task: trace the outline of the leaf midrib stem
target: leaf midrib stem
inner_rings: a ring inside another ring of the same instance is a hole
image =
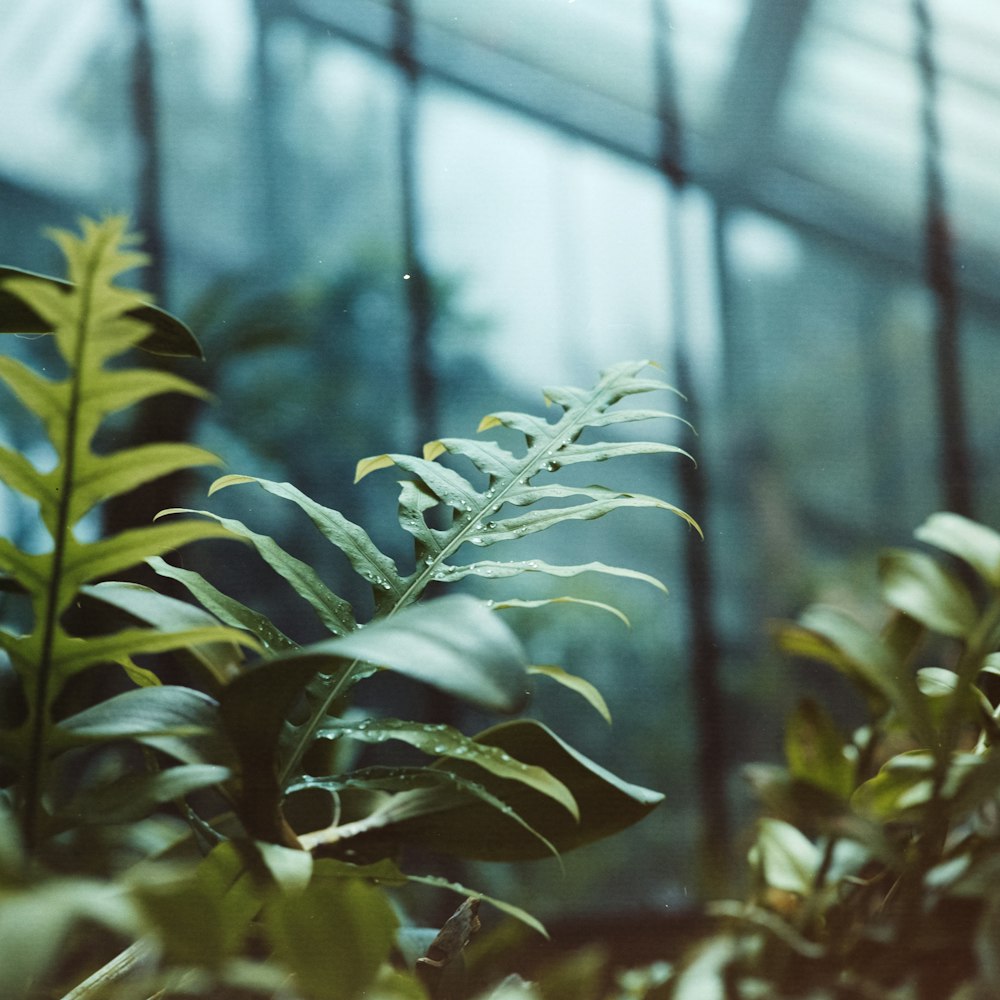
[[[35,698],[25,779],[24,806],[24,838],[26,850],[31,854],[37,846],[41,801],[41,788],[45,749],[49,727],[49,694],[52,677],[55,636],[58,628],[59,598],[70,530],[69,517],[78,451],[77,438],[87,336],[89,329],[96,270],[105,247],[98,245],[91,252],[76,292],[80,300],[73,354],[70,396],[66,419],[63,454],[63,469],[60,481],[54,529],[52,560],[42,619],[42,641],[35,688]]]
[[[512,476],[508,484],[490,497],[490,507],[497,508],[503,504],[507,495],[519,485],[526,476],[533,475],[564,446],[561,442],[567,439],[571,441],[586,427],[592,412],[603,412],[613,401],[607,400],[607,387],[604,379],[595,389],[594,398],[583,406],[580,411],[567,411],[561,420],[551,426],[552,431],[547,443],[529,449],[522,462],[517,475]],[[299,734],[291,754],[280,770],[279,783],[284,787],[296,769],[331,706],[348,689],[362,661],[353,660],[331,687]],[[478,522],[486,512],[470,512],[465,523],[425,568],[418,571],[392,607],[382,618],[387,619],[414,602],[433,579],[433,574],[437,567],[454,553],[477,529]]]

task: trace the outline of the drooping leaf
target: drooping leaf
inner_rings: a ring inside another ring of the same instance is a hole
[[[318,642],[304,650],[286,655],[283,660],[332,656],[342,660],[362,661],[416,679],[489,710],[513,713],[523,707],[528,696],[524,651],[516,637],[485,604],[466,595],[453,595],[425,603],[419,609],[410,608],[342,638]]]
[[[501,749],[516,759],[545,770],[568,788],[579,806],[579,822],[553,800],[524,784],[477,771],[475,766],[450,756],[434,766],[481,783],[489,792],[512,808],[522,822],[543,835],[561,853],[617,832],[640,820],[664,799],[662,794],[625,782],[576,751],[543,725],[527,719],[500,724],[476,736],[476,742]],[[510,861],[546,857],[546,849],[522,824],[470,796],[461,796],[445,789],[399,793],[378,808],[390,818],[377,832],[377,842],[387,847],[392,843],[419,843],[435,851],[476,859]],[[409,798],[418,795],[419,800],[411,810]]]
[[[59,721],[52,732],[51,745],[53,750],[113,740],[135,740],[168,753],[181,762],[192,764],[228,762],[231,758],[221,731],[217,702],[196,690],[177,686],[140,688],[122,693]]]
[[[529,674],[546,676],[580,695],[611,725],[612,719],[607,704],[600,692],[594,685],[584,679],[570,673],[560,667],[549,665],[537,665],[528,667]]]
[[[157,574],[182,584],[199,602],[208,611],[225,624],[245,630],[257,638],[264,650],[270,652],[284,652],[298,649],[299,645],[286,636],[265,616],[247,607],[240,602],[224,594],[207,581],[199,573],[174,566],[159,557],[153,557],[145,561]]]
[[[319,504],[288,483],[278,483],[250,476],[230,475],[216,480],[209,489],[209,495],[230,486],[250,483],[257,485],[273,495],[290,500],[302,509],[325,538],[345,554],[356,572],[371,584],[377,604],[398,603],[403,595],[402,587],[397,568],[392,559],[380,551],[365,531],[337,511]]]
[[[312,678],[319,672],[343,679],[358,659],[437,685],[443,689],[492,708],[510,710],[523,703],[526,677],[522,650],[513,635],[482,603],[457,594],[376,622],[349,636],[325,641],[260,662],[233,680],[221,693],[221,711],[225,726],[239,753],[244,773],[258,776],[252,785],[244,785],[244,812],[262,823],[253,827],[254,835],[267,840],[268,817],[274,817],[281,794],[273,769],[288,713]],[[395,734],[416,745],[421,742],[431,754],[445,736],[433,736],[417,725],[405,735]],[[323,719],[317,718],[297,741],[303,744],[322,734]],[[326,732],[327,738],[345,734],[346,723],[328,722]],[[289,777],[297,777],[289,763]]]
[[[147,304],[134,307],[128,314],[151,328],[139,346],[152,353],[169,356],[203,358],[202,350],[191,330],[175,316],[153,305]],[[31,304],[5,290],[4,285],[9,278],[27,278],[33,281],[46,283],[64,292],[71,290],[71,283],[61,279],[8,266],[0,266],[0,333],[53,333],[52,323],[31,308]]]
[[[191,764],[172,767],[156,772],[129,772],[114,782],[92,789],[88,789],[78,795],[61,811],[63,815],[77,821],[106,824],[125,823],[140,819],[159,805],[185,796],[194,791],[225,782],[232,775],[229,768],[207,764]]]
[[[253,531],[240,521],[219,516],[209,511],[185,509],[169,509],[160,512],[157,517],[180,514],[194,514],[216,521],[224,534],[250,542],[264,561],[293,587],[298,594],[306,600],[326,627],[335,635],[345,635],[356,627],[353,612],[349,604],[330,590],[310,565],[286,552],[270,537]],[[173,527],[198,523],[185,521]]]
[[[335,793],[354,790],[391,792],[395,793],[427,789],[451,791],[466,799],[470,796],[480,800],[499,812],[514,820],[558,858],[558,851],[539,832],[534,830],[509,807],[480,784],[444,770],[426,767],[383,767],[377,766],[341,775],[325,777],[303,776],[286,789],[290,793],[302,790],[319,788]],[[402,818],[401,811],[380,811],[347,825],[335,824],[327,828],[299,835],[300,844],[308,850],[324,845],[335,844],[365,832],[377,830]],[[421,797],[417,795],[405,800],[406,817],[421,815]],[[432,795],[426,800],[427,811],[436,812],[442,807],[441,795]]]
[[[536,792],[558,803],[575,819],[579,819],[579,808],[572,793],[565,784],[545,769],[516,758],[504,748],[482,743],[461,733],[452,727],[438,723],[419,723],[396,719],[366,719],[355,723],[347,722],[327,725],[316,733],[321,738],[332,739],[346,737],[369,743],[383,743],[388,740],[400,740],[432,756],[443,755],[462,762],[467,762],[502,780],[521,783]]]
[[[218,619],[195,605],[167,596],[140,584],[108,581],[83,588],[82,593],[103,603],[118,608],[137,620],[145,622],[164,632],[184,632],[195,628],[218,627]],[[220,684],[231,679],[237,667],[244,659],[238,643],[231,640],[188,645],[189,651]]]
[[[550,937],[545,928],[538,920],[522,909],[492,896],[474,891],[461,884],[435,876],[406,873],[400,870],[394,861],[386,859],[370,864],[359,865],[337,859],[323,859],[316,863],[317,877],[327,879],[371,879],[386,885],[400,885],[410,882],[445,889],[466,898],[471,897],[481,899],[520,921],[546,938]]]

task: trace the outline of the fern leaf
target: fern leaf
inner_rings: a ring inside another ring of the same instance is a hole
[[[67,678],[94,663],[110,659],[132,669],[131,654],[218,640],[249,642],[245,634],[221,627],[176,630],[171,634],[149,629],[127,630],[116,635],[77,640],[65,632],[61,618],[85,585],[190,541],[227,533],[218,524],[194,523],[142,527],[85,545],[73,532],[81,518],[100,503],[169,472],[218,461],[206,451],[180,444],[154,444],[121,452],[98,454],[92,444],[104,416],[163,391],[202,393],[181,378],[136,370],[109,369],[107,362],[150,337],[149,316],[159,323],[164,318],[135,292],[113,284],[119,273],[144,262],[146,257],[131,250],[123,218],[99,223],[84,220],[81,237],[61,230],[51,234],[65,256],[69,281],[60,281],[9,269],[0,270],[0,330],[9,329],[10,316],[30,318],[34,329],[50,331],[67,370],[66,378],[54,381],[21,362],[0,358],[0,376],[23,406],[40,419],[58,459],[53,469],[43,474],[24,457],[7,450],[0,451],[0,472],[9,486],[38,503],[51,547],[42,554],[25,553],[9,540],[0,538],[0,569],[12,575],[27,594],[34,610],[32,630],[22,637],[4,633],[0,640],[21,680],[28,708],[27,719],[4,741],[23,767],[22,820],[26,842],[34,848],[42,831],[44,782],[52,747],[51,707]],[[166,338],[187,328],[167,322]],[[183,352],[184,333],[174,344]]]
[[[220,621],[234,628],[243,629],[258,639],[265,651],[278,653],[297,650],[299,645],[289,638],[265,616],[247,607],[240,602],[224,594],[196,572],[173,566],[158,556],[147,560],[148,565],[160,576],[181,583],[203,607]]]
[[[456,566],[438,566],[434,572],[434,580],[440,582],[454,582],[471,575],[495,579],[508,578],[530,572],[539,572],[551,576],[565,578],[591,572],[644,582],[667,594],[667,588],[661,581],[651,575],[621,567],[612,566],[596,561],[585,564],[566,566],[553,565],[540,560],[520,561],[482,561]]]
[[[430,581],[458,579],[470,572],[485,576],[514,575],[494,564],[471,570],[449,565],[447,561],[464,543],[483,546],[517,538],[572,520],[590,520],[629,506],[662,509],[678,516],[700,533],[697,523],[684,510],[657,498],[595,486],[579,487],[550,483],[534,484],[536,477],[555,473],[564,466],[643,454],[689,454],[675,445],[644,441],[580,443],[578,439],[586,429],[673,415],[657,410],[608,411],[624,397],[672,387],[656,379],[635,377],[647,364],[626,363],[607,370],[593,389],[562,388],[545,390],[546,399],[563,407],[562,418],[553,423],[529,414],[505,412],[491,414],[480,423],[480,431],[502,426],[524,434],[527,450],[518,455],[491,441],[445,438],[427,444],[422,458],[389,453],[358,462],[356,481],[378,469],[394,465],[413,477],[403,484],[400,496],[400,523],[415,538],[417,565],[414,574],[405,581],[407,594],[419,593]],[[488,480],[483,491],[452,469],[441,465],[435,459],[446,453],[467,459]],[[582,503],[541,507],[505,517],[499,513],[505,505],[526,508],[543,501],[558,501],[571,497],[585,497]],[[446,529],[433,529],[426,522],[427,511],[442,506],[450,510],[453,523]],[[556,568],[545,567],[541,571],[562,575]]]
[[[364,530],[337,511],[319,504],[289,483],[278,483],[250,476],[230,475],[216,480],[209,489],[209,495],[229,486],[251,483],[257,485],[273,495],[290,500],[302,509],[325,538],[343,552],[356,572],[371,584],[378,608],[388,603],[399,603],[404,587],[394,561],[380,550]]]
[[[343,635],[356,628],[353,611],[348,602],[333,593],[308,564],[286,552],[270,537],[253,531],[240,521],[219,516],[210,511],[175,508],[159,512],[158,517],[177,514],[195,514],[217,522],[223,533],[249,541],[267,564],[292,585],[296,592],[309,603],[325,626],[335,635]],[[173,527],[181,527],[193,522],[181,522]]]

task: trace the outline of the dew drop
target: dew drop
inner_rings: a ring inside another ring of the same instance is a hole
[[[446,752],[448,748],[445,744],[434,744],[433,749],[434,753],[442,754]]]
[[[487,522],[483,525],[484,529],[491,531],[496,529],[497,525],[496,521],[491,520]]]
[[[468,539],[472,544],[480,546],[484,544],[483,538],[479,536],[472,536]]]

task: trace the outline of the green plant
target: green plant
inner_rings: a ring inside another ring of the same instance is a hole
[[[827,710],[806,699],[793,714],[785,733],[785,766],[755,766],[749,774],[766,808],[750,853],[752,896],[747,902],[716,904],[720,927],[654,995],[668,997],[783,997],[941,1000],[995,996],[1000,992],[1000,967],[996,961],[1000,907],[1000,762],[995,749],[999,733],[996,677],[1000,668],[1000,534],[954,514],[938,513],[917,530],[917,539],[939,550],[940,559],[921,551],[895,550],[884,553],[879,564],[882,594],[892,613],[878,635],[832,607],[811,607],[798,623],[777,628],[778,644],[790,654],[828,665],[847,678],[866,706],[868,721],[845,736]]]
[[[436,876],[405,874],[398,861],[407,845],[422,844],[459,856],[514,860],[554,854],[607,835],[641,818],[663,798],[611,775],[530,719],[507,722],[472,737],[441,723],[366,717],[349,704],[354,689],[374,673],[390,671],[422,681],[492,712],[515,712],[525,705],[532,671],[565,684],[607,712],[595,688],[563,671],[526,667],[520,644],[495,613],[503,607],[553,604],[570,598],[484,602],[460,594],[417,603],[430,586],[474,577],[507,579],[532,572],[559,578],[592,571],[663,585],[642,573],[596,563],[557,567],[538,560],[455,562],[456,552],[506,543],[563,522],[593,519],[626,507],[657,507],[692,519],[664,500],[600,487],[562,485],[554,475],[562,466],[681,449],[655,442],[582,442],[587,430],[666,416],[659,410],[618,408],[622,399],[666,387],[633,363],[610,369],[592,390],[548,390],[563,414],[555,423],[523,413],[493,413],[480,428],[503,427],[523,435],[527,446],[517,453],[485,440],[445,439],[428,444],[423,458],[386,454],[359,464],[359,477],[392,464],[407,474],[400,493],[399,521],[414,540],[414,569],[403,575],[361,528],[292,487],[247,476],[225,476],[211,490],[250,483],[296,504],[371,587],[375,612],[362,630],[357,611],[331,591],[312,568],[238,521],[207,512],[83,542],[80,521],[101,502],[176,469],[217,460],[189,444],[148,444],[115,453],[95,441],[105,417],[158,392],[201,393],[176,375],[106,364],[137,344],[176,354],[198,353],[187,328],[111,280],[143,259],[128,250],[122,220],[84,224],[83,237],[55,234],[68,260],[69,282],[7,270],[0,272],[0,330],[53,331],[59,372],[54,380],[11,358],[0,359],[0,375],[27,410],[39,417],[58,458],[53,471],[43,473],[16,451],[0,451],[4,481],[38,505],[51,545],[37,554],[0,539],[7,591],[26,606],[27,628],[0,631],[24,705],[0,732],[5,785],[0,821],[0,940],[13,959],[0,967],[0,994],[13,997],[38,994],[46,983],[80,976],[72,955],[61,970],[55,958],[80,934],[80,921],[97,921],[119,938],[144,937],[72,994],[130,996],[210,993],[223,988],[267,996],[352,997],[377,988],[385,996],[418,996],[417,981],[387,969],[398,918],[383,888],[414,882],[468,891]],[[316,613],[332,638],[301,647],[258,612],[162,557],[167,550],[208,538],[234,539],[252,547]],[[431,765],[351,767],[346,744],[400,740],[433,758]],[[159,681],[155,667],[133,657],[179,651],[196,663],[211,693]],[[119,694],[93,693],[81,709],[72,681],[104,663],[120,663],[134,688]],[[105,580],[143,561],[196,596],[203,610],[144,586]],[[117,632],[71,622],[80,603],[129,620]],[[481,487],[438,460],[446,453],[471,462]],[[517,907],[493,901],[532,926],[541,926]]]

